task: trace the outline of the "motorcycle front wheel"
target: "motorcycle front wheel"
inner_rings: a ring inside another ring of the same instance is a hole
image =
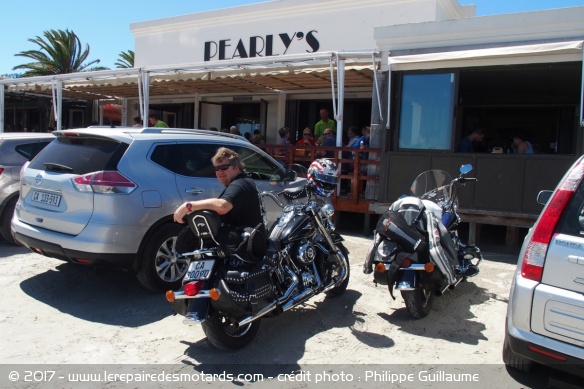
[[[337,245],[340,250],[347,260],[347,262],[349,265],[347,268],[347,274],[345,280],[339,285],[333,288],[325,293],[327,297],[336,297],[342,295],[346,290],[349,282],[350,274],[349,252],[343,245],[339,243]],[[333,278],[338,275],[338,268],[333,270],[333,273],[330,277]]]
[[[259,329],[261,319],[258,319],[242,327],[239,327],[231,322],[224,314],[212,309],[207,318],[201,325],[206,337],[213,346],[219,349],[229,351],[241,349],[251,342],[256,335]]]
[[[433,295],[431,290],[426,290],[423,286],[419,286],[412,291],[400,291],[401,295],[404,300],[406,307],[411,316],[416,319],[420,319],[426,317],[430,312],[432,308],[433,300]]]

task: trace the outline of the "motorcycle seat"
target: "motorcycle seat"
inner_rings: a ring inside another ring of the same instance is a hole
[[[286,188],[286,189],[282,191],[283,196],[288,199],[291,200],[296,199],[303,198],[307,197],[308,194],[306,190],[306,187],[299,187],[297,188]]]

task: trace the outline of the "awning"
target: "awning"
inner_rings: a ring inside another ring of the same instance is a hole
[[[333,52],[247,59],[241,59],[191,64],[177,64],[161,67],[149,67],[76,73],[37,77],[9,79],[0,79],[0,133],[5,125],[3,121],[5,89],[7,93],[31,92],[40,95],[45,94],[53,98],[58,130],[61,123],[61,102],[63,98],[83,100],[138,98],[141,116],[148,112],[150,97],[167,97],[223,95],[237,96],[241,95],[289,92],[304,90],[330,90],[335,110],[335,118],[341,127],[342,120],[342,103],[345,88],[373,88],[379,53],[374,51],[361,52]],[[340,111],[337,118],[336,101],[339,102]]]
[[[0,80],[0,85],[7,85],[6,92],[30,92],[51,96],[52,80],[57,79],[62,80],[63,98],[84,99],[139,98],[138,78],[141,72],[149,73],[150,97],[226,94],[237,95],[243,94],[272,93],[317,89],[330,90],[331,84],[330,64],[331,60],[331,53],[323,53],[317,56],[282,57],[278,59],[261,58],[248,63],[236,60],[218,63],[180,64],[164,67],[86,72],[64,75]],[[371,51],[362,55],[346,54],[345,79],[345,87],[364,87],[371,88],[374,81]]]
[[[463,50],[437,51],[426,53],[401,55],[398,53],[390,53],[389,60],[389,64],[409,64],[450,61],[465,60],[473,60],[503,58],[507,61],[513,57],[518,57],[542,55],[575,54],[581,54],[584,40],[572,40],[574,41],[553,42],[516,45],[509,45],[494,47],[469,49]]]

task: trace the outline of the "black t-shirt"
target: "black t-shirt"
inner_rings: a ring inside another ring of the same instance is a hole
[[[249,227],[254,228],[259,224],[263,222],[259,197],[259,193],[255,182],[244,173],[241,173],[226,187],[219,197],[231,203],[233,207],[231,211],[221,216],[221,219],[223,223],[238,227]]]

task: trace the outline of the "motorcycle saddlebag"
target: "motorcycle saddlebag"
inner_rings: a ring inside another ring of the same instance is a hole
[[[376,226],[376,232],[383,236],[396,242],[402,249],[402,250],[410,253],[419,252],[423,252],[427,246],[424,235],[415,227],[408,224],[403,216],[398,211],[388,210],[382,216]]]
[[[220,298],[215,301],[211,300],[211,304],[214,309],[232,314],[233,316],[238,317],[253,315],[273,301],[275,296],[271,280],[270,271],[268,267],[260,268],[255,266],[253,267],[240,267],[234,270],[224,270],[216,285],[220,292]]]

